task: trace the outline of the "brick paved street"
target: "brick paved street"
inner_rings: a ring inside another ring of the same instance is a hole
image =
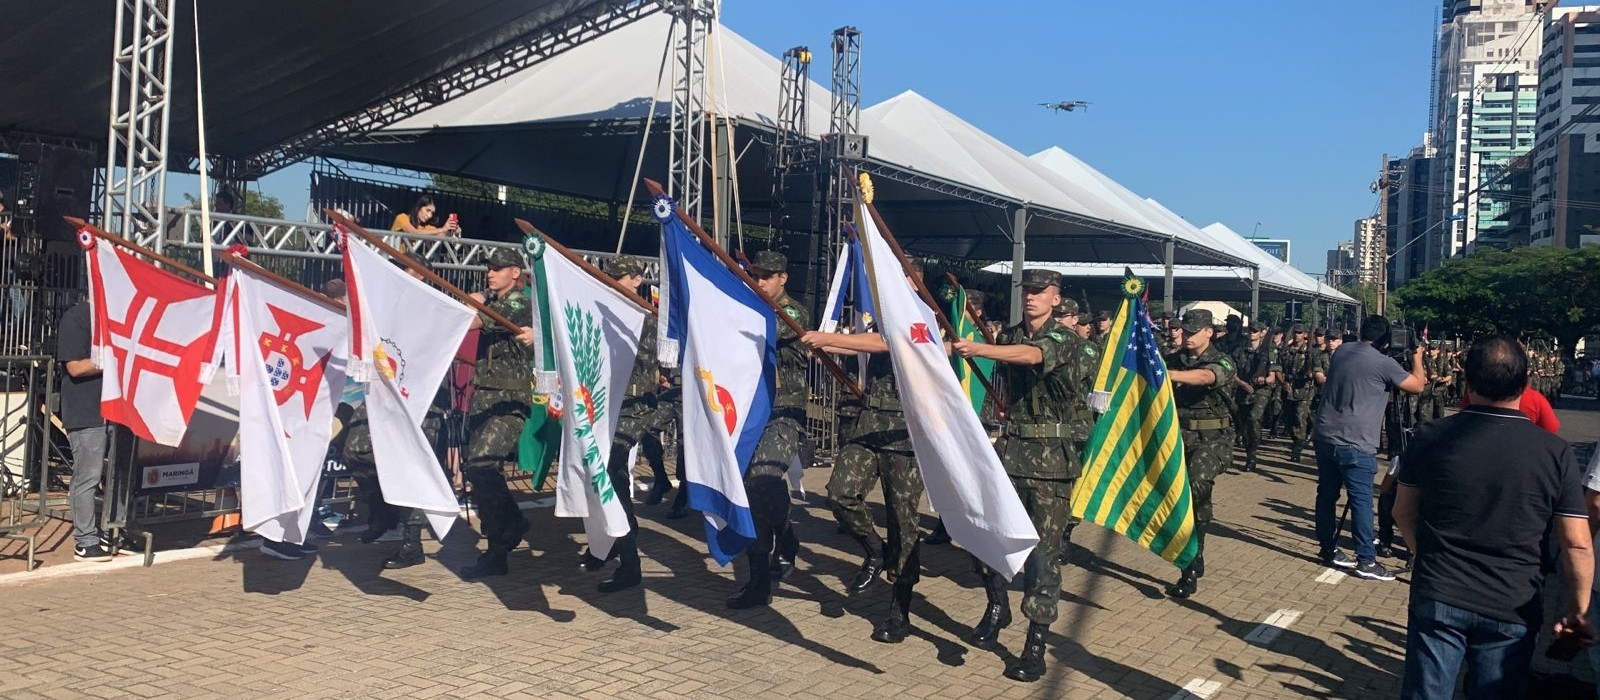
[[[1284,464],[1282,443],[1272,443],[1271,459],[1258,474],[1229,474],[1217,483],[1217,530],[1209,540],[1208,575],[1192,601],[1169,601],[1158,592],[1176,571],[1108,531],[1085,525],[1077,539],[1094,554],[1064,573],[1062,614],[1053,631],[1050,675],[1035,685],[1018,684],[1000,676],[1005,660],[1021,646],[1022,620],[1004,632],[1000,653],[977,652],[960,640],[980,615],[984,597],[967,555],[949,547],[929,547],[913,613],[916,635],[897,647],[868,640],[872,621],[887,610],[887,585],[854,599],[840,593],[857,557],[816,494],[801,515],[802,558],[769,610],[732,612],[722,604],[735,587],[733,570],[717,570],[704,555],[699,520],[664,520],[665,506],[641,507],[646,583],[638,589],[602,597],[593,587],[604,574],[583,573],[576,565],[578,523],[554,518],[549,507],[527,511],[534,524],[534,547],[514,553],[511,575],[484,583],[464,583],[450,573],[474,557],[473,536],[461,526],[426,565],[380,575],[380,562],[393,545],[360,545],[351,534],[329,541],[315,560],[282,563],[251,551],[110,572],[0,586],[0,698],[160,697],[313,698],[749,698],[761,696],[807,698],[1163,698],[1392,697],[1398,690],[1407,585],[1328,576],[1312,559],[1311,518],[1314,466]],[[1600,412],[1563,410],[1567,438],[1592,442],[1600,433]],[[806,479],[814,493],[826,481],[827,470],[814,470]],[[1558,674],[1569,669],[1540,661],[1541,671]],[[1282,629],[1261,626],[1270,616]]]

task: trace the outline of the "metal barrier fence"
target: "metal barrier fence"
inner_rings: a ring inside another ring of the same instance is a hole
[[[51,487],[51,462],[65,462],[54,437],[61,434],[53,424],[49,401],[55,376],[53,359],[47,356],[31,355],[0,355],[0,538],[25,542],[28,571],[33,569],[36,557],[35,535],[30,532],[65,504],[58,498],[54,503],[48,497]]]

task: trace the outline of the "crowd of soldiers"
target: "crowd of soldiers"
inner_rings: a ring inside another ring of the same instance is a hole
[[[896,644],[911,634],[910,604],[921,573],[920,547],[951,541],[941,528],[925,539],[919,528],[923,487],[905,414],[887,341],[876,329],[853,333],[793,332],[780,323],[778,385],[774,408],[744,481],[758,537],[748,552],[749,578],[726,603],[733,610],[770,605],[773,587],[793,564],[801,539],[790,519],[789,468],[810,462],[804,426],[812,353],[870,357],[859,379],[865,398],[838,408],[840,442],[826,491],[838,526],[861,549],[861,565],[844,586],[851,595],[867,593],[881,575],[890,585],[890,613],[874,625],[872,640]],[[1062,565],[1071,562],[1071,498],[1095,417],[1087,403],[1113,320],[1109,313],[1091,314],[1061,293],[1062,281],[1056,272],[1030,268],[1021,274],[1022,322],[998,329],[994,342],[946,341],[952,356],[994,360],[996,379],[1010,397],[1005,415],[988,415],[995,450],[1041,539],[1022,569],[1020,614],[1029,622],[1022,651],[1005,669],[1006,677],[1027,682],[1043,676],[1049,625],[1057,618]],[[1205,537],[1213,518],[1212,495],[1216,479],[1232,466],[1235,446],[1243,449],[1242,471],[1254,470],[1263,437],[1286,437],[1293,462],[1307,446],[1313,411],[1334,350],[1349,338],[1296,325],[1281,331],[1230,316],[1220,325],[1206,309],[1190,309],[1177,318],[1165,314],[1153,321],[1171,382],[1186,456],[1199,554],[1164,591],[1174,599],[1194,596],[1206,571]],[[506,574],[508,553],[528,534],[529,524],[511,497],[501,466],[513,452],[534,400],[530,329],[508,332],[480,316],[476,371],[461,465],[487,549],[459,574],[469,579]],[[608,471],[614,484],[631,484],[637,445],[655,474],[644,503],[658,505],[671,490],[660,435],[680,420],[681,383],[656,360],[656,319],[648,316],[610,450]],[[491,255],[484,304],[520,324],[532,324],[521,255],[502,248]],[[596,572],[615,559],[619,567],[596,588],[606,594],[642,583],[632,494],[621,499],[633,532],[615,542],[605,560],[583,551],[580,566]],[[1437,416],[1459,391],[1460,364],[1452,348],[1431,346],[1427,355],[1429,389],[1408,410],[1419,418]],[[975,560],[987,598],[986,610],[967,638],[974,647],[990,650],[1013,620],[1006,579]],[[805,328],[811,327],[808,309],[786,294],[788,260],[775,251],[754,254],[746,269],[775,307]],[[421,563],[420,517],[385,509],[380,490],[372,502],[374,530],[382,531],[381,521],[406,524],[402,547],[384,566],[395,568]],[[342,438],[359,474],[372,472],[370,438],[357,415]],[[645,268],[635,257],[608,258],[604,270],[626,289],[639,290]],[[874,483],[882,490],[888,520],[882,535],[866,504]],[[666,517],[688,515],[682,460],[677,494]],[[1539,381],[1560,376],[1559,365],[1540,365]],[[920,270],[913,270],[906,282],[919,284]],[[981,309],[982,295],[972,289],[970,296]]]

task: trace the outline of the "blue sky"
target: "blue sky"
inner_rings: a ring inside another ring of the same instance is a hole
[[[863,100],[867,106],[911,88],[1026,154],[1059,145],[1142,195],[1157,199],[1198,226],[1218,220],[1247,236],[1260,221],[1260,236],[1292,239],[1294,264],[1309,272],[1322,272],[1327,249],[1350,237],[1354,219],[1372,214],[1377,199],[1369,190],[1382,152],[1403,153],[1419,143],[1426,125],[1432,33],[1437,24],[1437,0],[1338,0],[1334,2],[1147,0],[1140,1],[1024,0],[979,3],[833,0],[781,3],[764,0],[725,0],[723,23],[773,54],[803,43],[816,53],[812,76],[826,85],[831,31],[847,23],[862,30]],[[304,209],[309,179],[303,165],[265,179],[262,187],[283,199],[292,218]],[[1062,100],[1091,100],[1087,112],[1055,113],[1035,103]],[[172,184],[192,192],[191,178]]]

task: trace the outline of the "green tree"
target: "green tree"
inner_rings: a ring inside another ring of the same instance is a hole
[[[242,205],[234,212],[243,215],[275,219],[284,219],[284,209],[280,200],[275,196],[258,191],[247,190],[242,193]],[[184,193],[187,208],[199,208],[200,203],[192,194]]]

